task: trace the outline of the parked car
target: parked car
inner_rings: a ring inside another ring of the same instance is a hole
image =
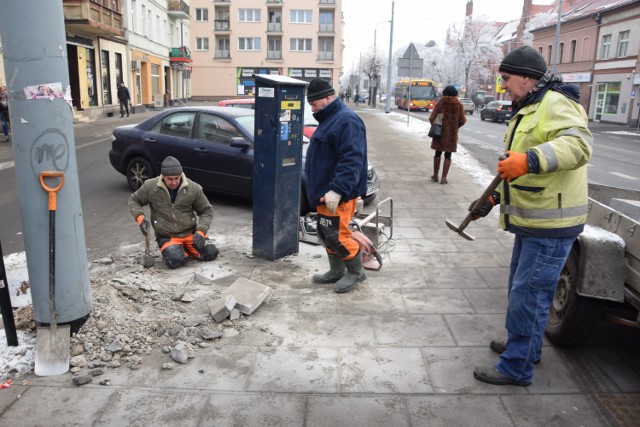
[[[241,108],[254,109],[255,102],[255,98],[239,98],[237,99],[229,99],[223,100],[218,102],[217,105],[223,107],[228,107]]]
[[[481,120],[489,119],[495,122],[503,122],[506,120],[510,120],[512,113],[512,105],[511,101],[492,101],[486,105],[480,112],[480,116]]]
[[[459,98],[459,100],[463,106],[464,108],[464,112],[467,114],[472,115],[474,111],[475,107],[475,106],[472,100],[468,98]]]
[[[113,132],[114,139],[109,154],[111,165],[120,173],[126,176],[130,188],[135,191],[148,179],[159,175],[161,164],[166,156],[172,155],[180,161],[187,176],[201,185],[206,191],[248,198],[252,197],[254,129],[255,113],[252,109],[221,107],[185,107],[163,111],[137,125],[127,125],[115,128]],[[373,166],[369,163],[367,192],[364,198],[366,204],[375,199],[380,185],[378,176]],[[301,211],[308,211],[305,186],[304,166],[302,172],[302,190]],[[303,143],[303,164],[308,145]]]
[[[306,138],[310,139],[318,125],[318,123],[313,116],[313,111],[312,113],[311,106],[306,102],[304,102],[305,109],[304,116],[304,124],[303,133]],[[248,108],[255,109],[255,98],[245,98],[243,99],[231,99],[223,100],[218,102],[218,106],[235,107],[239,106],[242,108]]]

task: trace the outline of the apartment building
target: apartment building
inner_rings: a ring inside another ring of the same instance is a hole
[[[581,102],[588,114],[590,120],[624,124],[637,127],[640,110],[640,68],[640,0],[584,0],[574,4],[572,9],[563,14],[559,33],[557,52],[554,52],[556,24],[534,30],[533,47],[539,50],[550,65],[557,56],[557,74],[560,74],[565,82],[577,85],[581,92]]]
[[[191,40],[193,64],[191,78],[193,100],[217,100],[233,97],[253,95],[255,84],[252,74],[279,74],[307,81],[317,77],[323,78],[338,86],[342,65],[342,0],[191,0]]]

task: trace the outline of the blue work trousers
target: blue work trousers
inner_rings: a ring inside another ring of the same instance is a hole
[[[553,298],[559,277],[576,237],[549,238],[523,237],[516,235],[512,255],[508,288],[508,303],[505,326],[508,332],[507,349],[501,355],[496,367],[500,372],[518,381],[532,382],[534,362],[541,357],[543,335],[548,318],[548,311]]]

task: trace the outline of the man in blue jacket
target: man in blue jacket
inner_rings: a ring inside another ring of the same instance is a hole
[[[330,268],[326,273],[313,275],[312,282],[318,284],[326,284],[335,283],[335,292],[344,293],[354,289],[357,283],[366,279],[359,244],[351,238],[350,222],[355,212],[357,200],[366,193],[367,177],[367,151],[366,130],[363,121],[335,95],[335,90],[327,81],[317,78],[310,82],[307,91],[307,100],[319,125],[313,135],[307,152],[305,168],[307,183],[306,189],[310,207],[315,205],[318,216],[318,235],[326,249],[329,258]]]

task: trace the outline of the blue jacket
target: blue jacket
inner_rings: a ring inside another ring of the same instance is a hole
[[[366,194],[367,180],[367,151],[366,130],[363,121],[337,97],[334,100],[321,110],[314,113],[314,118],[320,123],[312,137],[307,151],[305,167],[307,196],[311,207],[320,205],[320,200],[330,189],[341,195],[344,202]]]

